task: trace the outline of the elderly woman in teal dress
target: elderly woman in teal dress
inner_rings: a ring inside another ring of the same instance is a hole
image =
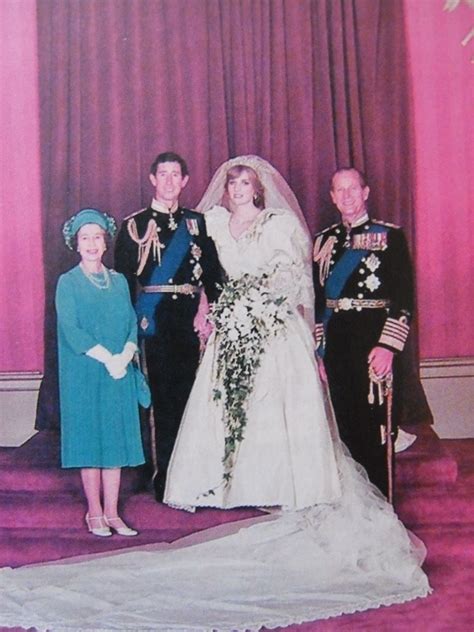
[[[114,530],[121,535],[130,536],[138,534],[135,530],[128,527],[118,515],[118,499],[122,467],[144,464],[134,372],[131,362],[137,350],[137,334],[136,317],[131,303],[127,282],[122,275],[106,268],[101,260],[106,249],[106,235],[113,236],[116,229],[113,218],[94,209],[84,209],[64,223],[63,234],[69,249],[76,247],[81,259],[79,264],[59,277],[56,292],[56,304],[58,324],[59,379],[61,424],[61,456],[63,468],[80,468],[82,482],[88,506],[85,518],[89,531],[98,536],[110,536]]]

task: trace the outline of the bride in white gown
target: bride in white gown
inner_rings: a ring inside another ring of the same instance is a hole
[[[253,155],[231,159],[217,171],[199,207],[206,209],[220,201],[229,169],[241,164],[248,169],[233,171],[234,183],[226,187],[232,198],[244,178],[255,188],[251,168],[265,187],[266,207],[235,222],[224,207],[213,208],[205,218],[230,281],[212,314],[217,329],[209,341],[185,415],[172,461],[165,500],[178,506],[282,505],[286,511],[212,529],[169,545],[158,545],[86,560],[1,570],[0,579],[1,594],[0,625],[35,627],[41,630],[228,631],[273,628],[407,601],[430,594],[430,587],[421,567],[425,552],[422,542],[407,532],[388,503],[368,481],[365,471],[348,456],[338,437],[314,364],[310,326],[312,302],[308,255],[309,239],[296,200],[281,176],[268,163]],[[259,207],[258,191],[253,203]]]
[[[334,450],[324,407],[323,394],[315,364],[311,322],[314,304],[310,238],[297,202],[285,181],[271,165],[258,157],[235,158],[219,168],[200,204],[205,213],[207,231],[215,242],[220,260],[229,281],[211,317],[216,323],[216,329],[209,341],[188,402],[170,463],[164,502],[179,507],[211,506],[225,508],[240,506],[282,506],[286,509],[298,509],[336,500],[342,494]],[[233,415],[235,393],[247,390],[242,410]],[[224,463],[226,441],[234,439],[236,444]],[[254,376],[247,370],[260,362]],[[223,200],[232,211],[214,203]],[[225,372],[230,362],[228,380]]]

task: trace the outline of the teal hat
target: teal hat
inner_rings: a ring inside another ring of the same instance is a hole
[[[117,229],[116,223],[114,218],[95,209],[87,208],[74,215],[64,223],[62,231],[65,242],[68,248],[72,250],[73,248],[73,239],[81,227],[87,224],[96,224],[103,228],[111,237],[113,237]]]

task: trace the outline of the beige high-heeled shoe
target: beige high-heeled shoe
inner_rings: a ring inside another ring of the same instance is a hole
[[[106,524],[102,516],[89,516],[89,513],[86,513],[85,517],[85,521],[89,532],[96,536],[103,537],[107,537],[112,535],[110,528]]]
[[[138,535],[138,531],[127,526],[122,519],[118,516],[112,517],[108,517],[104,515],[103,517],[105,524],[113,530],[120,535],[129,537]]]

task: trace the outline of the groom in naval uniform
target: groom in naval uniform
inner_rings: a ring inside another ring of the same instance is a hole
[[[115,268],[127,278],[137,314],[139,336],[144,339],[146,362],[152,396],[151,446],[155,470],[153,481],[156,500],[162,501],[168,465],[184,410],[195,376],[199,360],[200,342],[193,325],[199,307],[201,291],[205,292],[210,303],[218,297],[217,285],[221,278],[219,262],[214,244],[207,234],[203,214],[179,206],[178,198],[189,179],[187,164],[178,154],[167,152],[158,155],[151,166],[149,178],[154,188],[154,197],[150,206],[125,218],[118,235],[115,251]]]
[[[403,232],[399,227],[369,218],[366,205],[370,190],[362,173],[352,167],[336,170],[331,180],[331,197],[343,220],[316,235],[314,250],[314,279],[316,298],[316,320],[315,335],[320,358],[324,358],[324,364],[320,365],[323,378],[327,377],[336,419],[341,437],[354,459],[364,466],[371,481],[386,495],[388,491],[388,474],[384,432],[387,416],[387,399],[378,395],[377,381],[392,374],[394,387],[393,401],[395,409],[399,400],[397,389],[399,385],[397,356],[403,349],[408,335],[413,306],[413,276],[407,244]]]

